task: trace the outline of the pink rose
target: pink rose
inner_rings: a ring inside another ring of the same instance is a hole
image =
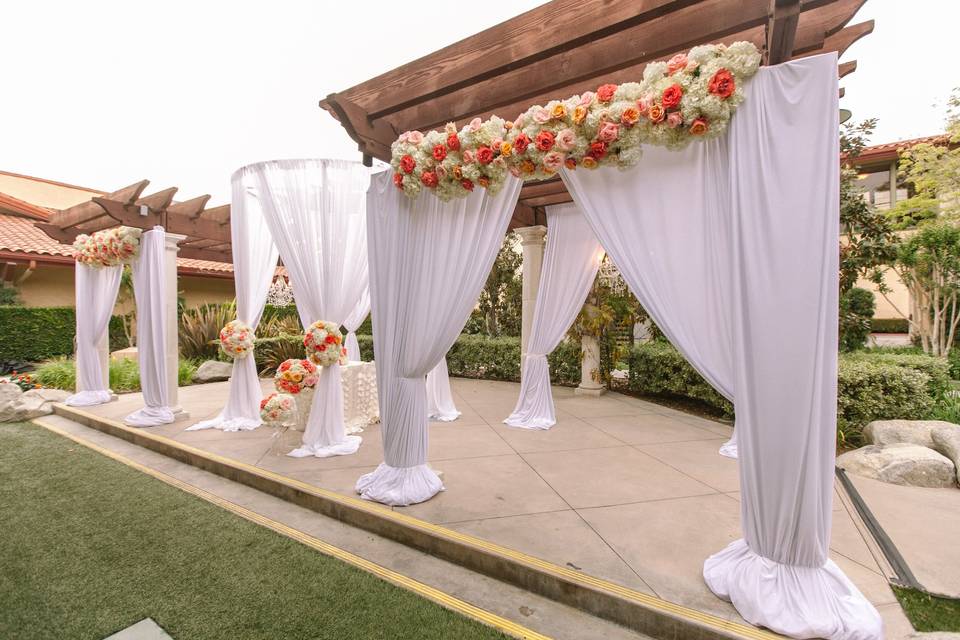
[[[513,124],[513,127],[518,129],[523,127],[525,123],[525,114],[521,113],[516,119]]]
[[[499,150],[502,147],[503,139],[498,137],[494,138],[491,144],[491,148],[495,150]]]
[[[469,125],[469,130],[472,132],[476,132],[480,130],[482,123],[481,119],[478,117],[472,120]]]
[[[600,127],[597,137],[600,141],[608,143],[615,141],[619,134],[619,125],[611,122],[604,122]]]
[[[593,101],[595,97],[594,92],[588,91],[580,95],[580,99],[579,106],[589,106]]]
[[[556,152],[549,152],[544,156],[542,161],[544,168],[552,172],[557,172],[563,167],[565,158],[563,154]]]
[[[407,133],[409,133],[408,140],[411,144],[418,145],[423,141],[424,135],[419,131],[411,131]]]
[[[667,71],[668,75],[671,75],[686,68],[688,61],[687,55],[684,53],[678,53],[667,62]]]
[[[675,128],[682,124],[683,120],[680,112],[672,112],[667,115],[667,123],[670,128]]]
[[[576,145],[576,135],[572,129],[563,129],[556,135],[556,143],[558,148],[562,151],[569,151]]]
[[[646,115],[649,109],[650,105],[649,101],[644,98],[640,98],[637,102],[637,107],[641,115]]]
[[[472,163],[474,160],[474,154],[468,148],[467,150],[463,150],[462,155],[463,162],[466,164]]]
[[[521,173],[518,167],[512,164],[509,168],[509,172],[515,177],[519,178],[521,175]]]
[[[437,165],[435,169],[435,174],[436,172],[438,179],[442,179],[446,176],[447,172],[444,166],[442,165]]]
[[[545,108],[541,107],[537,107],[533,113],[533,117],[534,121],[540,124],[544,124],[550,121],[552,117],[549,111]]]

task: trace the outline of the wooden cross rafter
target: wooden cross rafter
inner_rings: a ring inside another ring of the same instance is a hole
[[[77,236],[121,225],[148,230],[158,225],[163,226],[167,232],[188,236],[180,244],[179,256],[189,258],[232,263],[230,216],[230,204],[206,209],[210,196],[204,195],[181,202],[173,202],[178,189],[173,187],[143,196],[149,180],[142,180],[127,187],[53,213],[48,221],[34,223],[49,236],[64,244],[72,244]]]

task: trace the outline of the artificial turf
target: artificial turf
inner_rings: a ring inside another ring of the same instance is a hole
[[[176,640],[257,639],[332,639],[440,638],[473,639],[504,638],[502,634],[237,516],[32,424],[0,424],[0,639],[101,639],[150,616]]]

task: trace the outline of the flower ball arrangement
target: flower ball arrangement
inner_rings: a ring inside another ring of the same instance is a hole
[[[137,228],[121,226],[96,232],[91,235],[82,234],[76,237],[73,246],[75,253],[75,259],[80,263],[96,267],[106,267],[130,263],[139,253],[142,230]]]
[[[343,337],[337,324],[322,320],[313,323],[307,330],[303,342],[307,357],[312,363],[318,366],[331,366],[339,363],[343,342]]]
[[[318,381],[317,367],[310,360],[288,359],[279,366],[275,375],[274,380],[277,390],[283,393],[297,395],[305,389],[315,387]]]
[[[223,327],[219,334],[220,348],[227,355],[235,359],[241,359],[246,357],[253,352],[254,344],[254,332],[249,326],[239,320],[233,320]]]
[[[273,393],[261,400],[260,407],[260,417],[264,422],[273,423],[284,423],[293,420],[296,407],[295,399],[290,395],[283,393]]]

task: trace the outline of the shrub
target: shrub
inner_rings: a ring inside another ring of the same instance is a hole
[[[0,306],[0,361],[19,361],[36,362],[60,356],[68,356],[74,353],[75,319],[75,310],[71,307],[36,307]],[[110,349],[127,347],[123,332],[122,323],[119,317],[113,316],[109,324]]]
[[[666,395],[687,397],[701,401],[716,409],[727,417],[733,417],[733,405],[709,384],[670,343],[663,341],[653,341],[634,347],[629,356],[629,369],[628,390],[645,395]]]
[[[839,302],[839,345],[841,351],[851,351],[862,348],[865,344],[870,332],[870,321],[875,311],[875,303],[873,293],[863,288],[853,287],[842,295]]]
[[[945,358],[939,358],[926,355],[921,352],[914,353],[906,352],[896,352],[876,350],[871,350],[843,356],[842,360],[847,362],[856,361],[866,361],[880,364],[896,366],[914,370],[924,374],[928,377],[927,392],[931,398],[938,398],[950,389],[949,364]]]
[[[925,419],[934,407],[934,397],[928,393],[931,385],[930,376],[917,369],[864,358],[847,358],[840,360],[838,376],[838,397],[837,438],[839,444],[856,446],[862,443],[862,428],[871,421],[882,419]]]
[[[871,332],[878,333],[909,333],[909,324],[908,320],[900,318],[894,318],[886,319],[874,318],[870,320],[871,328]]]
[[[76,375],[75,360],[63,357],[59,357],[47,361],[38,366],[34,374],[35,379],[44,387],[73,391],[76,389]],[[112,390],[119,393],[140,391],[140,378],[138,361],[130,359],[111,360],[109,364],[109,383]],[[196,363],[186,360],[180,360],[178,367],[178,386],[184,386],[190,384],[197,367]]]
[[[227,359],[221,352],[219,346],[219,332],[228,323],[236,318],[236,309],[233,303],[225,304],[208,304],[184,310],[180,317],[179,324],[179,349],[182,357],[204,360]]]
[[[448,369],[451,375],[460,377],[512,381],[520,381],[520,339],[516,337],[501,337],[493,338],[482,335],[461,334],[447,355]],[[552,384],[571,386],[578,384],[580,379],[580,346],[564,340],[548,357]]]
[[[271,337],[256,338],[254,355],[258,372],[262,374],[272,373],[284,361],[292,358],[303,359],[305,355],[302,335],[279,335]]]

